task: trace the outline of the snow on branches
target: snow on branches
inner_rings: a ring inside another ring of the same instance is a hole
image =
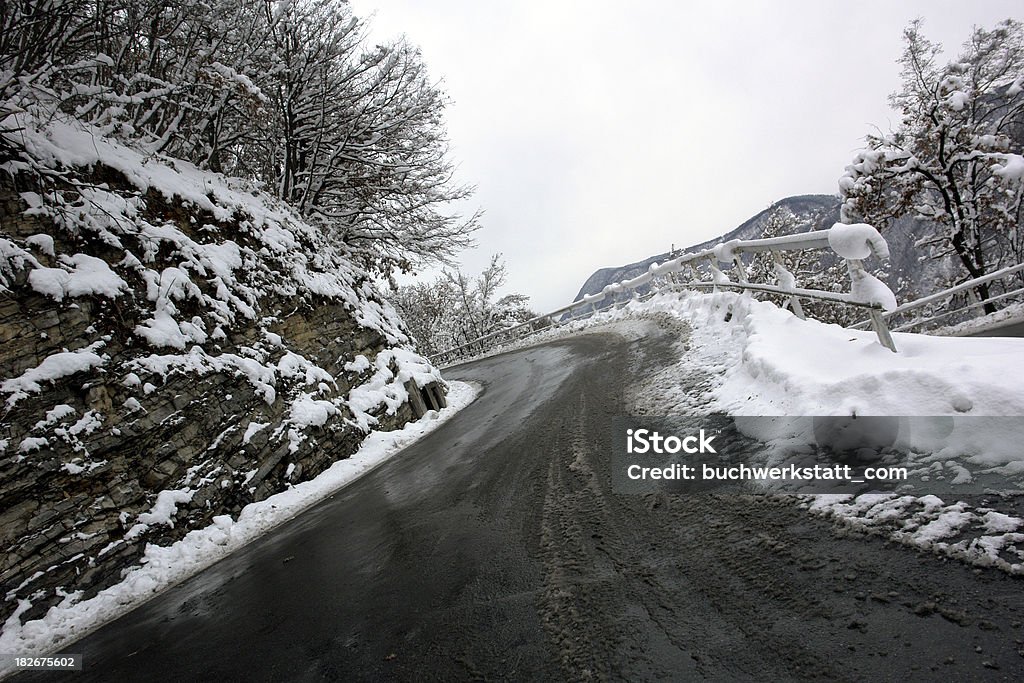
[[[478,226],[478,215],[463,217],[446,209],[450,202],[467,198],[473,189],[453,182],[442,119],[446,97],[428,77],[418,51],[403,42],[371,46],[348,4],[331,0],[214,0],[202,3],[168,3],[155,0],[14,0],[0,5],[0,133],[17,133],[24,113],[39,121],[67,115],[146,154],[163,154],[189,161],[202,169],[257,181],[349,249],[364,266],[386,273],[426,261],[448,263],[455,252],[471,244],[471,234]],[[17,147],[0,142],[0,161],[17,156]]]
[[[880,226],[907,214],[923,219],[918,243],[933,258],[953,257],[962,268],[959,279],[975,278],[1024,259],[1024,239],[1019,230],[1024,181],[1024,29],[1019,21],[1006,20],[991,30],[976,28],[956,59],[944,65],[939,62],[941,47],[923,37],[920,19],[904,30],[905,49],[901,59],[903,85],[889,100],[902,117],[895,131],[867,135],[867,147],[854,158],[839,183],[845,221],[861,220]],[[977,292],[984,300],[989,297],[988,285],[980,285]]]

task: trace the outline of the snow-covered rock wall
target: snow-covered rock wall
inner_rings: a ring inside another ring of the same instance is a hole
[[[395,429],[442,401],[444,384],[437,370],[412,351],[400,320],[336,241],[258,189],[173,159],[145,156],[69,121],[40,122],[13,113],[4,123],[0,151],[0,554],[1,620],[11,615],[20,599],[31,598],[32,608],[20,618],[34,618],[68,592],[83,591],[86,596],[118,580],[123,569],[137,563],[148,543],[167,545],[196,528],[312,477],[354,452],[371,429]]]

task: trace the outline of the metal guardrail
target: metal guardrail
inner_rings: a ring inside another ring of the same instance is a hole
[[[957,294],[963,292],[972,292],[980,285],[1006,279],[1024,270],[1024,263],[1001,269],[980,277],[969,280],[939,292],[903,304],[892,310],[881,314],[887,323],[908,313],[940,303],[948,303]],[[993,303],[1016,297],[1024,298],[1024,286],[1013,289],[1009,289],[997,295],[982,299],[976,299],[954,308],[945,306],[941,312],[899,324],[893,331],[908,331]],[[853,325],[852,329],[865,329],[870,323],[869,319]]]
[[[799,299],[827,301],[865,309],[881,344],[893,351],[897,350],[883,316],[883,307],[879,303],[859,300],[851,293],[841,293],[796,287],[794,277],[785,270],[782,252],[830,249],[829,229],[772,238],[752,240],[734,240],[721,243],[714,248],[680,255],[663,263],[652,264],[647,272],[631,279],[607,285],[601,292],[585,296],[572,303],[521,323],[494,331],[456,347],[434,354],[429,358],[434,362],[445,363],[484,352],[491,346],[519,340],[562,323],[562,318],[568,315],[569,321],[590,316],[597,312],[597,304],[610,298],[612,303],[622,305],[637,296],[637,290],[665,279],[674,287],[686,289],[732,289],[773,293],[788,297],[787,305],[794,314],[801,318],[805,317]],[[748,282],[746,267],[742,260],[742,254],[770,252],[776,265],[777,285]],[[881,236],[875,231],[872,239],[864,241],[870,253],[879,259],[889,258],[887,248]],[[845,259],[852,283],[867,276],[861,259]],[[737,279],[732,280],[716,265],[720,262],[729,264]],[[711,276],[710,280],[701,279],[700,266]],[[688,274],[688,279],[679,280],[679,273]]]

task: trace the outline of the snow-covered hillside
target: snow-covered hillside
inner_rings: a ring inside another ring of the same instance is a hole
[[[0,538],[4,552],[0,573],[6,592],[1,614],[33,618],[68,594],[84,597],[113,583],[142,557],[148,543],[167,545],[220,516],[237,514],[246,506],[309,479],[356,451],[370,429],[394,429],[444,401],[440,373],[415,352],[394,310],[377,293],[370,277],[352,264],[342,244],[255,185],[201,170],[183,161],[139,152],[61,114],[42,122],[23,112],[11,112],[3,122],[0,168],[0,390],[4,406],[0,419]]]

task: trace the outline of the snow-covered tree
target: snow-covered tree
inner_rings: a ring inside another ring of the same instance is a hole
[[[164,0],[13,0],[0,4],[0,120],[12,131],[24,112],[39,118],[71,116],[145,151],[188,160],[201,167],[261,182],[348,248],[354,258],[385,274],[431,261],[450,264],[455,253],[469,245],[480,215],[462,216],[446,207],[471,195],[472,188],[455,183],[442,120],[446,97],[427,75],[418,50],[401,41],[385,45],[368,45],[360,22],[343,0],[207,0],[195,3],[169,3]]]
[[[429,282],[415,283],[395,288],[388,297],[404,321],[420,352],[429,356],[456,345],[454,341],[458,336],[460,320],[457,316],[458,304],[454,288],[446,278],[439,277]]]
[[[926,219],[921,225],[935,230],[919,236],[918,242],[933,259],[952,255],[962,268],[960,281],[977,277],[1024,258],[1024,239],[1019,230],[1024,179],[1024,31],[1019,21],[1006,20],[991,30],[976,27],[957,58],[943,65],[939,59],[941,47],[924,37],[920,20],[911,23],[904,33],[905,47],[902,57],[902,88],[891,96],[891,104],[903,117],[895,131],[867,136],[867,148],[858,154],[840,181],[844,220],[862,220],[883,228],[893,219],[910,214]],[[977,294],[988,299],[989,285],[980,285]]]
[[[499,329],[512,326],[535,317],[535,313],[528,308],[529,297],[516,293],[499,296],[498,292],[506,283],[507,271],[500,254],[495,254],[487,268],[474,278],[458,270],[447,270],[433,281],[397,287],[390,299],[406,322],[422,353],[429,355],[457,346]]]
[[[477,214],[466,220],[442,210],[443,205],[468,197],[473,189],[452,183],[453,165],[449,162],[441,115],[447,102],[443,94],[428,77],[418,51],[402,41],[365,50],[362,23],[352,16],[348,5],[331,0],[309,0],[289,6],[271,32],[275,62],[268,87],[278,135],[269,141],[279,194],[306,214],[324,220],[342,240],[365,255],[370,262],[407,269],[407,261],[439,260],[447,263],[455,253],[471,244],[470,234],[477,226]]]

